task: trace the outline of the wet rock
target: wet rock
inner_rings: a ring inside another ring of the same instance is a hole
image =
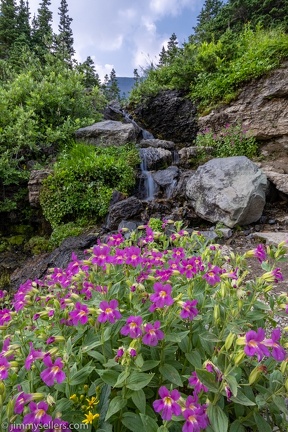
[[[120,146],[125,144],[129,142],[134,144],[136,141],[136,134],[135,129],[132,124],[125,124],[118,121],[108,120],[96,123],[90,126],[78,129],[75,133],[76,141],[83,141],[89,144],[95,145],[110,146]]]
[[[222,222],[227,226],[231,228],[237,225],[247,225],[258,220],[261,216],[265,205],[265,194],[267,186],[267,179],[260,169],[247,158],[243,156],[235,157],[213,159],[198,168],[196,172],[188,181],[186,187],[186,195],[190,199],[196,213],[202,218],[211,222]]]
[[[30,177],[28,182],[29,202],[32,207],[39,207],[40,205],[40,191],[43,180],[49,176],[51,174],[52,170],[46,169],[42,169],[44,170],[32,170],[30,174]]]
[[[163,188],[166,188],[172,184],[174,180],[178,177],[179,173],[179,169],[175,166],[171,166],[166,169],[157,171],[152,174],[154,180],[157,184]]]
[[[114,204],[110,207],[108,217],[107,216],[106,228],[109,230],[116,230],[121,220],[126,220],[134,217],[139,216],[143,209],[143,205],[141,201],[133,196]]]
[[[172,155],[170,151],[165,149],[159,148],[147,147],[149,148],[141,148],[140,151],[140,157],[143,162],[145,169],[149,171],[164,168],[172,164]]]
[[[174,150],[175,148],[175,143],[171,141],[156,139],[144,139],[140,141],[139,146],[143,148],[151,147],[158,148],[162,148],[168,150]]]
[[[146,98],[145,103],[141,104],[133,108],[133,115],[136,121],[145,128],[149,129],[153,134],[156,137],[163,140],[169,140],[177,143],[192,143],[196,136],[198,128],[196,117],[196,105],[191,102],[184,94],[176,90],[166,90],[161,92],[157,95]]]

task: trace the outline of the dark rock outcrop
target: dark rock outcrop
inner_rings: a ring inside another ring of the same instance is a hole
[[[142,161],[144,169],[149,171],[151,170],[155,170],[163,168],[165,168],[171,164],[172,162],[172,153],[168,150],[160,148],[149,147],[147,148],[140,148],[140,157]]]
[[[106,223],[106,228],[109,230],[117,230],[119,223],[123,220],[128,220],[132,218],[136,217],[140,215],[143,209],[143,205],[141,201],[135,197],[132,196],[115,204],[110,207],[109,212]]]
[[[40,205],[40,191],[43,180],[49,176],[51,174],[52,170],[46,169],[42,169],[44,170],[32,170],[30,174],[30,177],[28,182],[29,202],[32,207],[39,207]]]
[[[162,91],[157,95],[146,99],[144,104],[142,104],[133,109],[133,116],[137,122],[143,127],[152,132],[155,137],[164,140],[172,141],[179,145],[193,142],[196,136],[198,130],[196,116],[196,106],[180,92],[176,90],[168,90]]]

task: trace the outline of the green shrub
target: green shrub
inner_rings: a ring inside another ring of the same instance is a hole
[[[257,153],[257,149],[258,149],[256,141],[254,137],[248,137],[244,128],[239,124],[235,125],[231,125],[227,124],[220,132],[216,133],[208,129],[198,134],[196,138],[196,145],[200,147],[214,147],[214,156],[218,157],[241,156],[246,156],[249,158],[253,158]]]
[[[39,236],[35,236],[30,238],[28,242],[25,244],[24,249],[26,252],[29,251],[34,255],[36,255],[49,251],[50,247],[49,242],[49,240],[43,237]]]
[[[49,244],[50,249],[56,248],[67,238],[71,236],[77,236],[81,234],[84,230],[83,226],[79,226],[77,223],[69,222],[70,223],[60,225],[54,228],[53,232],[52,233],[48,242]]]
[[[54,228],[58,225],[70,221],[74,221],[80,217],[85,217],[89,219],[100,218],[106,215],[113,191],[116,189],[123,193],[128,193],[135,184],[135,174],[134,169],[139,163],[139,158],[138,153],[135,148],[131,146],[96,148],[92,145],[80,144],[74,144],[71,149],[68,149],[62,152],[57,163],[54,166],[54,170],[53,174],[44,180],[40,198],[40,200],[44,215]]]

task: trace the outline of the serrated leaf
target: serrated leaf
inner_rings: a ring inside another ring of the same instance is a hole
[[[114,370],[109,370],[103,369],[105,370],[99,370],[97,369],[96,371],[99,375],[102,380],[103,381],[107,384],[113,387],[117,381],[119,374],[120,373]]]
[[[180,332],[168,334],[165,335],[165,341],[170,342],[174,342],[179,343],[191,332],[189,331],[183,331],[185,332]]]
[[[133,402],[141,413],[144,414],[145,414],[146,410],[146,397],[144,391],[141,389],[132,394],[132,400]]]
[[[138,432],[142,431],[143,427],[143,425],[141,419],[139,415],[131,412],[127,412],[123,414],[122,420],[121,420],[123,425],[129,430],[133,432],[137,431]]]
[[[238,389],[237,396],[231,396],[231,400],[241,405],[248,406],[252,406],[257,405],[252,401],[245,395],[244,394],[240,389]]]
[[[215,393],[217,393],[219,389],[219,385],[216,381],[215,375],[211,373],[206,370],[200,369],[196,369],[196,372],[199,380],[211,391]]]
[[[157,432],[158,426],[155,420],[148,416],[140,413],[140,416],[143,426],[145,432]]]
[[[195,351],[190,352],[192,353],[186,353],[185,356],[189,362],[191,364],[196,368],[201,368],[202,364],[201,356],[200,356],[199,352]]]
[[[106,414],[105,421],[107,421],[110,417],[118,412],[126,406],[127,402],[127,400],[122,398],[121,396],[117,396],[111,400]]]
[[[228,428],[228,419],[226,415],[221,408],[217,405],[209,405],[207,409],[207,414],[214,431],[217,432],[227,432]]]
[[[160,362],[161,361],[153,360],[148,360],[147,362],[146,360],[141,368],[141,371],[144,372],[152,369],[158,366]]]
[[[254,412],[254,419],[256,423],[258,430],[262,432],[272,432],[272,429],[269,424],[258,412]]]
[[[246,429],[244,427],[240,422],[241,421],[238,420],[234,421],[231,425],[229,429],[229,432],[245,432]]]
[[[154,376],[154,373],[147,374],[140,372],[133,372],[130,376],[127,381],[127,388],[131,389],[132,390],[137,391],[147,386]]]
[[[83,384],[86,382],[87,378],[94,369],[94,367],[92,366],[86,365],[85,367],[75,373],[71,375],[69,382],[69,383],[71,386],[76,385]]]
[[[178,386],[182,386],[183,384],[182,380],[179,373],[173,366],[169,364],[162,365],[164,366],[159,367],[159,371],[164,378],[170,382]]]

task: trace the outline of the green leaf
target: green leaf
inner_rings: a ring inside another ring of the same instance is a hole
[[[120,373],[114,370],[109,370],[103,369],[105,370],[99,370],[97,369],[96,371],[99,375],[102,380],[107,384],[113,387],[116,384],[119,374]]]
[[[184,354],[186,355],[185,356],[189,362],[191,364],[196,368],[201,368],[202,364],[201,356],[200,355],[198,351],[193,351],[189,353]]]
[[[142,431],[143,427],[143,424],[139,415],[131,412],[127,412],[123,414],[122,420],[122,424],[129,430],[133,432],[138,431],[138,432]]]
[[[105,362],[104,355],[97,351],[95,351],[91,350],[93,351],[88,351],[87,354],[91,357],[95,358],[97,360],[102,364]]]
[[[114,386],[114,387],[118,388],[116,387],[122,387],[122,385],[124,382],[128,377],[130,373],[130,371],[128,370],[124,370],[124,371],[120,373],[116,382]]]
[[[229,376],[226,376],[226,380],[229,385],[230,388],[233,395],[234,396],[236,397],[237,395],[238,389],[238,385],[237,381],[235,377],[231,375],[227,375]]]
[[[75,385],[83,384],[86,382],[87,378],[94,369],[94,367],[92,366],[87,365],[79,371],[71,375],[69,382],[70,386]]]
[[[141,413],[145,414],[146,410],[146,397],[144,391],[141,389],[136,392],[134,392],[132,396],[132,400]]]
[[[145,432],[157,432],[158,426],[155,420],[148,416],[144,414],[140,413],[140,416],[144,429]]]
[[[162,376],[170,382],[178,386],[182,386],[183,384],[182,380],[179,373],[178,372],[174,367],[169,364],[166,364],[158,368]]]
[[[288,416],[288,410],[285,401],[285,399],[280,396],[274,395],[272,395],[273,400],[275,404],[279,409],[281,411],[287,416]]]
[[[229,429],[229,432],[245,432],[246,429],[244,427],[240,422],[241,421],[238,420],[234,421],[231,425]]]
[[[209,342],[218,342],[220,341],[218,337],[212,333],[206,332],[207,333],[203,333],[199,335],[200,339],[202,339]]]
[[[146,360],[141,368],[142,371],[144,372],[152,369],[158,366],[160,362],[161,361],[153,360],[148,360],[147,362]]]
[[[258,430],[262,432],[272,432],[272,429],[269,424],[258,412],[254,412],[254,417]]]
[[[109,385],[105,384],[101,390],[99,401],[99,403],[97,407],[97,411],[99,412],[100,416],[99,427],[102,427],[102,425],[106,416],[107,413],[110,400],[111,388]]]
[[[168,334],[165,335],[165,341],[170,342],[174,342],[179,343],[191,332],[189,331],[183,331],[185,332],[180,332]]]
[[[216,381],[215,375],[211,373],[206,370],[200,369],[196,369],[196,372],[199,379],[209,390],[215,393],[217,393],[219,390],[219,385]]]
[[[127,388],[131,389],[132,390],[137,391],[143,388],[147,385],[148,385],[154,376],[154,373],[148,374],[143,373],[139,372],[133,372],[130,376],[127,381]]]
[[[56,402],[56,407],[57,411],[63,412],[67,411],[66,412],[70,410],[73,404],[74,403],[70,400],[66,398],[62,398]]]
[[[207,409],[207,414],[214,431],[217,432],[227,432],[228,428],[228,419],[226,415],[221,408],[217,405],[209,405]]]
[[[117,396],[111,400],[109,405],[108,410],[106,415],[105,420],[106,421],[113,415],[118,412],[126,406],[127,402],[127,400],[122,398],[121,396]]]
[[[246,396],[244,394],[240,389],[238,389],[237,396],[231,396],[231,399],[232,401],[245,406],[252,406],[257,405]]]

